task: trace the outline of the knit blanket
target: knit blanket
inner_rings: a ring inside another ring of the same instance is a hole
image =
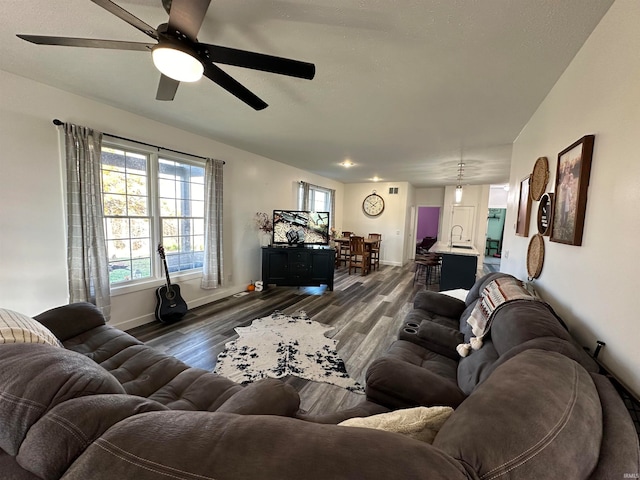
[[[520,280],[512,277],[502,277],[490,282],[482,291],[479,299],[466,322],[472,327],[473,336],[469,343],[457,345],[457,351],[462,357],[466,357],[472,350],[477,350],[481,348],[483,344],[483,338],[488,334],[494,314],[504,305],[510,302],[520,300],[538,300],[524,286]]]

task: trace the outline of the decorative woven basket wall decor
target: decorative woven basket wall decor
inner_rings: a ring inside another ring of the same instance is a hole
[[[527,255],[527,270],[529,279],[534,279],[540,276],[544,261],[544,256],[545,252],[543,235],[539,234],[534,234],[529,243]]]
[[[545,192],[549,178],[549,165],[547,157],[539,157],[536,161],[530,179],[530,193],[532,200],[539,201],[541,197]]]

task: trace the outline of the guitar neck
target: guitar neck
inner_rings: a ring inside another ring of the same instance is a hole
[[[167,259],[163,258],[163,263],[166,279],[167,287],[170,288],[171,286],[170,276],[169,273],[166,260]]]

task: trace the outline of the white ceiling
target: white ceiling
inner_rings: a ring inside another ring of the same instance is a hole
[[[253,152],[345,183],[366,182],[376,175],[385,181],[407,181],[420,188],[455,184],[460,157],[466,163],[463,184],[503,183],[508,179],[512,143],[614,0],[213,0],[198,37],[199,41],[313,62],[316,66],[316,77],[310,81],[232,67],[220,66],[270,105],[258,113],[205,78],[196,84],[181,84],[173,103],[154,100],[159,76],[148,53],[32,45],[17,38],[16,33],[112,39],[148,42],[148,37],[88,0],[2,0],[0,20],[0,69],[5,70]],[[115,0],[121,6],[154,27],[168,19],[160,0]],[[348,158],[357,165],[347,170],[337,164]]]

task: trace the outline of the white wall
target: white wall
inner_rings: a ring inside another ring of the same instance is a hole
[[[551,176],[548,191],[553,191],[557,153],[586,134],[596,134],[582,247],[550,242],[545,236],[545,263],[540,277],[534,284],[570,326],[572,331],[585,346],[594,347],[596,338],[607,343],[600,358],[636,395],[640,395],[640,349],[638,345],[638,292],[640,288],[638,241],[640,237],[640,187],[640,162],[638,158],[638,141],[640,130],[640,6],[639,0],[617,0],[610,9],[523,130],[514,144],[502,270],[526,278],[526,253],[529,239],[515,236],[514,228],[516,216],[518,180],[530,173],[537,158],[546,155],[550,161]],[[530,232],[537,231],[534,221],[538,203],[534,201]]]
[[[409,210],[409,195],[413,196],[413,188],[407,182],[396,182],[392,183],[378,182],[374,183],[348,184],[344,185],[343,219],[340,230],[347,230],[366,237],[370,233],[378,233],[382,234],[380,262],[389,265],[400,266],[404,264],[407,254],[405,250],[406,236],[410,235],[407,231],[407,218]],[[376,217],[369,217],[362,211],[362,204],[366,196],[371,194],[373,190],[385,200],[385,208],[382,214]],[[398,194],[388,195],[389,187],[398,187]]]
[[[444,201],[445,187],[435,187],[433,188],[417,188],[415,191],[415,199],[416,205],[421,206],[444,206]]]
[[[508,203],[508,197],[509,191],[505,189],[505,185],[490,185],[489,198],[488,208],[506,208]]]
[[[135,115],[20,77],[0,71],[0,88],[3,98],[0,109],[0,199],[2,206],[0,213],[0,306],[32,315],[68,302],[64,210],[57,130],[52,123],[53,118],[84,125],[95,129],[186,152],[225,160],[224,213],[224,255],[225,287],[217,290],[201,290],[198,277],[180,281],[181,291],[191,308],[245,289],[250,281],[259,278],[261,267],[258,235],[252,222],[256,211],[270,212],[278,208],[296,208],[297,183],[301,180],[336,189],[336,224],[342,222],[343,185],[337,182]],[[112,296],[112,324],[125,328],[152,321],[155,302],[154,290],[157,285],[150,285],[148,289]]]

